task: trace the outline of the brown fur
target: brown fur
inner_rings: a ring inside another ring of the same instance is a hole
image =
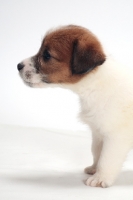
[[[80,80],[87,72],[92,70],[96,67],[102,64],[105,60],[105,56],[102,49],[101,45],[98,40],[91,32],[84,28],[76,26],[67,26],[62,28],[61,28],[47,34],[43,41],[40,49],[38,53],[35,57],[36,64],[36,68],[43,74],[47,75],[47,82],[50,83],[74,83]],[[50,60],[46,62],[43,59],[42,55],[45,50],[48,50],[51,56]]]

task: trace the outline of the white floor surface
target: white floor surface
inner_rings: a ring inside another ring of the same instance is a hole
[[[91,141],[91,134],[86,132],[59,131],[49,130],[38,128],[31,128],[15,126],[0,125],[0,200],[72,200],[133,200],[133,151],[130,152],[125,163],[121,173],[116,182],[112,187],[104,189],[87,187],[84,183],[84,181],[88,176],[83,173],[83,168],[92,163],[92,158],[90,149]]]

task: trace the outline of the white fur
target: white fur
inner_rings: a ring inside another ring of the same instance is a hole
[[[127,154],[133,145],[133,79],[124,67],[112,60],[109,59],[102,65],[97,68],[94,72],[90,73],[79,82],[75,84],[68,86],[79,95],[81,104],[81,119],[91,127],[92,132],[93,136],[92,151],[94,159],[94,162],[92,166],[85,169],[85,173],[94,174],[89,178],[87,179],[86,184],[91,186],[95,186],[108,187],[113,183],[117,176],[120,171],[123,162]]]
[[[20,75],[24,81],[25,82],[30,85],[34,84],[38,84],[42,81],[41,80],[40,74],[36,73],[36,70],[34,66],[34,62],[32,61],[32,57],[30,57],[26,59],[22,61],[22,62],[24,66],[23,71],[22,69]]]

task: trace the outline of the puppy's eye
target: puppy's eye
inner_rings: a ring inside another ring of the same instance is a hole
[[[42,57],[43,55],[43,60],[45,61],[49,61],[51,57],[50,53],[46,50],[44,51]]]

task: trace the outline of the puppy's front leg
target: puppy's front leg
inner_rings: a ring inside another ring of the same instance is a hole
[[[93,174],[97,171],[96,170],[99,158],[101,153],[103,141],[102,142],[103,138],[99,133],[98,131],[92,131],[92,148],[93,162],[92,166],[86,167],[84,170],[85,173],[93,175],[91,174]]]
[[[129,139],[121,138],[119,138],[117,136],[109,138],[111,137],[104,138],[103,146],[100,157],[98,163],[97,167],[96,172],[93,176],[89,177],[86,182],[86,185],[96,187],[102,187],[104,188],[109,186],[112,185],[120,171],[123,162],[127,154],[131,147],[130,141]]]

